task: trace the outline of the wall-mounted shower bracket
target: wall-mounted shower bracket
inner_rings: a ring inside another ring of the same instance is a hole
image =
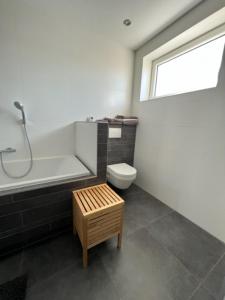
[[[16,149],[9,147],[8,148],[0,150],[0,153],[12,153],[16,152]]]

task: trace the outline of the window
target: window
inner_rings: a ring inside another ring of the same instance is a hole
[[[217,84],[219,72],[225,44],[225,30],[224,25],[206,34],[171,52],[157,59],[152,62],[151,80],[150,89],[150,97],[158,97],[182,93],[204,89],[215,87]]]

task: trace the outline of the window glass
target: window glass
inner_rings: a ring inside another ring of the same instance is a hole
[[[154,96],[157,97],[193,91],[215,87],[217,84],[219,71],[221,63],[225,42],[225,35],[220,37],[170,59],[164,62],[158,63],[156,67],[155,83],[154,88]]]

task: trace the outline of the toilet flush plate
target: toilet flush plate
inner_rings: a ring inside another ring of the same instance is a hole
[[[122,132],[121,127],[117,128],[119,127],[114,128],[116,127],[109,127],[109,132],[108,137],[111,138],[121,138],[122,136]]]

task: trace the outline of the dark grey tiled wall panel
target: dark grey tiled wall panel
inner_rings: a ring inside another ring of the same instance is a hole
[[[60,201],[66,200],[70,195],[70,191],[56,192],[54,193],[44,194],[40,196],[37,196],[37,190],[36,193],[36,197],[29,197],[28,193],[28,198],[24,198],[26,197],[25,193],[23,193],[23,198],[19,198],[19,201],[16,196],[13,202],[6,204],[3,205],[1,201],[0,202],[0,217],[3,215],[11,214],[18,211],[28,210],[33,208],[42,206],[48,204],[54,203]]]
[[[58,202],[59,203],[51,203],[51,204],[36,208],[29,210],[24,211],[22,215],[23,217],[23,222],[24,226],[29,226],[34,225],[37,223],[42,223],[46,221],[44,220],[48,220],[66,213],[72,211],[71,200],[71,195],[67,200]]]
[[[11,230],[14,228],[17,228],[22,226],[22,220],[21,215],[20,213],[17,213],[13,214],[7,215],[0,217],[0,233]]]
[[[0,256],[5,255],[58,234],[64,231],[72,229],[72,195],[71,191],[77,189],[105,182],[106,180],[107,154],[107,148],[108,128],[107,124],[98,124],[98,140],[97,163],[97,177],[93,177],[88,179],[81,179],[77,181],[54,186],[0,197]]]
[[[136,136],[136,126],[125,125],[121,126],[115,125],[110,125],[110,127],[121,127],[122,129],[122,135],[121,139],[108,139],[108,164],[125,163],[129,163],[127,164],[133,165],[134,157],[135,142]]]
[[[107,146],[108,138],[108,124],[100,123],[98,125],[98,143],[97,162],[97,176],[104,181],[106,181],[106,177],[107,161],[107,150],[108,144]]]

